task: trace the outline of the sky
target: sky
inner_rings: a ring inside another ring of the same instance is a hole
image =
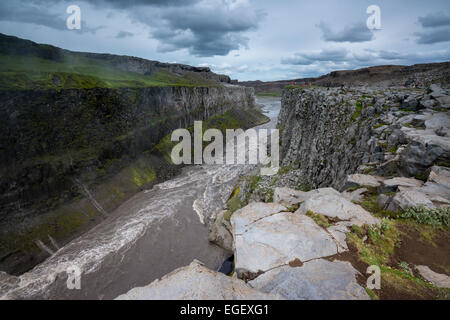
[[[419,63],[450,61],[450,0],[216,0],[86,0],[82,1],[48,0],[1,0],[0,5],[0,33],[17,36],[37,42],[51,44],[69,50],[134,56],[157,61],[210,67],[214,72],[225,74],[240,81],[255,80],[269,81],[319,76],[336,70],[353,69],[377,65],[409,65]],[[81,29],[69,29],[65,23],[71,14],[66,11],[71,4],[80,7]],[[376,5],[380,10],[379,29],[369,29],[366,22],[371,15],[367,10],[370,5]]]

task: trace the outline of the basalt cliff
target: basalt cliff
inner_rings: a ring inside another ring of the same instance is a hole
[[[0,177],[0,270],[15,274],[23,273],[47,257],[66,243],[104,219],[113,210],[137,192],[174,176],[181,169],[170,164],[167,142],[173,129],[192,127],[194,120],[221,122],[224,127],[236,125],[246,128],[267,120],[255,108],[253,89],[230,85],[227,77],[212,73],[209,69],[162,63],[131,57],[73,52],[0,34],[1,73],[0,90],[0,162],[2,166]]]

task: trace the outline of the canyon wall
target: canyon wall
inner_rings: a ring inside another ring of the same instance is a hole
[[[195,120],[207,120],[223,114],[234,117],[242,117],[242,124],[255,120],[242,112],[255,108],[253,89],[228,85],[219,85],[208,87],[158,87],[110,89],[102,88],[70,90],[24,90],[0,92],[0,141],[2,172],[0,176],[0,269],[15,274],[24,272],[48,255],[38,241],[50,248],[54,248],[54,241],[63,244],[77,236],[80,232],[102,220],[111,211],[135,193],[177,173],[180,168],[171,165],[162,155],[158,143],[173,130],[191,126]]]
[[[351,91],[333,92],[326,89],[318,90],[293,89],[284,91],[278,125],[280,132],[282,160],[282,165],[291,167],[295,172],[300,184],[306,184],[310,187],[332,186],[338,189],[343,186],[346,176],[349,172],[354,172],[363,161],[366,153],[372,152],[375,147],[371,140],[372,127],[376,120],[376,111],[371,97],[364,97]]]

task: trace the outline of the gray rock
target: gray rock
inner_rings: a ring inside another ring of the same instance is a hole
[[[346,240],[346,235],[349,231],[350,233],[349,227],[351,227],[353,223],[345,221],[341,221],[327,228],[327,230],[333,238],[335,241],[337,245],[338,253],[342,253],[348,251],[348,248]]]
[[[297,205],[303,201],[304,201],[307,196],[307,192],[298,191],[288,188],[283,187],[281,188],[275,188],[274,193],[273,199],[275,203],[279,203],[283,205],[288,207]]]
[[[224,215],[226,211],[221,211],[217,216],[215,222],[211,225],[210,230],[209,237],[209,241],[230,252],[234,251],[233,250],[233,238],[231,232],[231,226],[227,227],[228,223],[224,220]]]
[[[244,281],[221,274],[208,269],[200,262],[194,261],[189,266],[180,268],[159,279],[144,287],[135,288],[124,294],[117,297],[116,300],[261,300],[278,300],[283,298],[279,295],[261,292],[247,285]]]
[[[321,259],[306,262],[302,267],[294,267],[286,266],[272,270],[259,276],[255,279],[249,282],[251,286],[267,293],[278,294],[290,300],[369,300],[369,297],[364,289],[356,282],[356,275],[360,273],[348,262],[337,261],[331,262]]]
[[[392,198],[384,194],[380,194],[377,198],[377,202],[379,209],[384,210],[387,208],[390,203],[392,199]]]
[[[420,107],[421,107],[419,103],[416,99],[415,97],[409,97],[408,99],[403,102],[401,108],[406,110],[413,111],[417,111],[421,109]]]
[[[348,200],[350,201],[354,201],[359,202],[363,200],[363,194],[369,190],[365,188],[361,188],[353,191],[346,191],[342,192],[342,196]]]
[[[434,107],[438,104],[436,100],[428,99],[426,100],[421,100],[420,103],[423,107],[423,108],[430,109]]]
[[[344,198],[342,195],[337,195],[332,194],[328,195],[320,195],[314,196],[304,202],[296,213],[305,214],[309,211],[321,214],[325,216],[351,222],[360,226],[364,224],[368,224],[371,225],[379,223],[379,219],[374,217],[360,206],[353,203]]]
[[[441,288],[450,288],[450,277],[444,274],[439,274],[433,271],[428,267],[426,266],[420,265],[416,267],[421,276],[428,281],[434,284],[436,287]]]
[[[347,180],[346,187],[355,186],[379,187],[383,178],[370,175],[360,174],[352,174],[347,177]]]
[[[256,202],[250,204],[243,208],[237,211],[232,215],[231,220],[232,230],[234,234],[241,234],[245,232],[252,224],[264,218],[287,210],[284,206],[276,203],[264,203]]]
[[[411,178],[399,177],[397,177],[383,181],[383,187],[382,189],[386,191],[396,191],[399,186],[402,187],[420,187],[424,185],[423,181],[417,179]]]
[[[337,253],[337,246],[334,240],[325,230],[320,227],[309,217],[296,213],[286,212],[274,213],[271,215],[261,215],[258,220],[251,207],[245,207],[239,211],[237,216],[233,215],[231,220],[234,233],[235,263],[235,268],[239,278],[246,274],[256,274],[261,271],[266,271],[286,264],[297,259],[301,261],[305,261],[317,258],[333,255]],[[248,220],[244,218],[247,214],[250,218]],[[250,219],[253,223],[247,223]]]
[[[402,130],[396,129],[389,135],[389,136],[387,139],[388,144],[392,146],[396,146],[400,144],[406,144],[407,142],[407,140],[405,135]]]
[[[436,209],[436,207],[428,197],[423,193],[419,191],[412,189],[403,189],[402,187],[401,191],[396,194],[392,200],[389,206],[389,210],[393,211],[397,211],[401,209],[404,210],[409,209],[407,208],[422,206],[431,209]]]
[[[448,168],[444,167],[437,166],[433,166],[429,175],[428,180],[428,181],[436,183],[450,189],[450,171]]]

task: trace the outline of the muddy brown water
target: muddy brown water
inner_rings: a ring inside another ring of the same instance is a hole
[[[238,178],[253,169],[255,165],[203,165],[186,167],[180,176],[155,186],[150,190],[140,192],[120,206],[108,218],[92,229],[62,248],[54,255],[28,272],[17,278],[8,279],[11,284],[0,289],[0,299],[112,299],[135,287],[144,286],[177,268],[188,265],[195,259],[200,261],[213,270],[218,270],[227,256],[226,252],[208,242],[209,231],[207,224],[224,205],[231,194]],[[281,103],[279,99],[265,98],[257,100],[271,119],[268,123],[257,128],[275,128]],[[68,289],[67,283],[68,279],[67,269],[73,267],[81,272],[80,281],[81,289]]]

